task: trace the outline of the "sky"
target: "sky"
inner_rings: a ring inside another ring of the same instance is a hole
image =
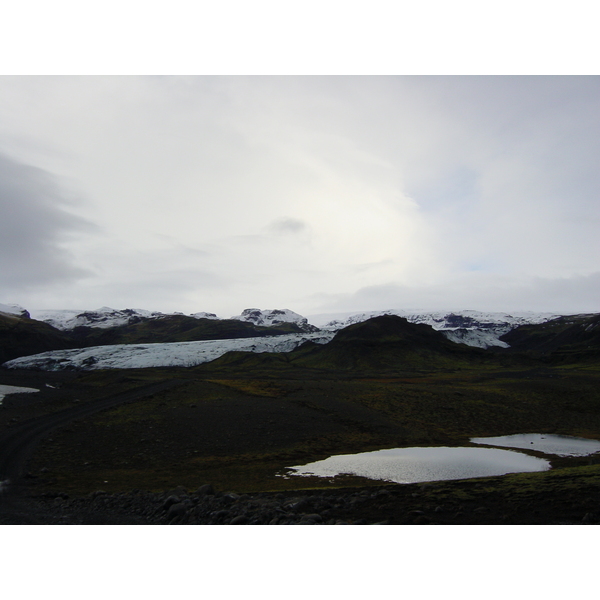
[[[91,309],[105,306],[191,313],[205,311],[229,318],[247,308],[288,308],[301,314],[396,309],[581,312],[600,312],[600,111],[600,78],[593,76],[12,76],[0,76],[0,303],[17,303],[28,309]]]

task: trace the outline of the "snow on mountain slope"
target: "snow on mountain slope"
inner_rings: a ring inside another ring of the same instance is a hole
[[[108,307],[103,307],[96,310],[85,311],[75,310],[37,310],[31,311],[31,317],[37,320],[45,322],[60,330],[70,330],[80,326],[100,328],[108,328],[136,322],[142,319],[158,318],[166,315],[159,312],[153,312],[141,309],[130,309],[118,310]]]
[[[352,314],[330,315],[331,319],[326,321],[327,315],[317,315],[313,322],[320,323],[320,327],[324,330],[334,331],[369,319],[378,316],[389,314],[406,318],[410,322],[420,324],[426,324],[441,332],[451,341],[477,347],[486,348],[491,346],[508,347],[506,343],[498,339],[512,329],[521,325],[542,323],[560,316],[552,313],[519,312],[510,314],[506,313],[484,312],[469,310],[452,312],[442,311],[429,311],[391,309],[383,311],[372,311]]]
[[[108,328],[138,322],[142,320],[161,318],[173,315],[184,315],[180,312],[170,313],[153,312],[141,309],[128,309],[118,310],[108,307],[103,307],[96,310],[83,311],[79,310],[36,310],[31,313],[32,318],[45,322],[60,330],[70,330],[80,326],[99,328]],[[309,324],[306,318],[288,309],[281,310],[277,309],[261,311],[260,309],[245,309],[241,314],[230,319],[249,322],[259,326],[275,326],[287,323],[297,324],[303,331],[310,332],[317,331],[317,328]],[[189,315],[197,319],[222,320],[215,313],[198,312]]]
[[[155,344],[136,344],[101,346],[82,349],[52,351],[26,357],[22,357],[6,362],[1,366],[12,369],[35,369],[51,371],[70,369],[86,370],[105,369],[126,369],[160,367],[189,367],[214,360],[230,351],[269,352],[289,352],[307,341],[322,344],[329,342],[336,332],[322,332],[320,333],[292,334],[268,337]]]
[[[258,326],[267,326],[265,327],[280,325],[286,323],[291,323],[297,325],[304,331],[315,331],[318,329],[308,323],[308,319],[288,309],[280,309],[264,310],[253,308],[248,308],[243,311],[241,315],[231,317],[231,319],[243,321],[252,323]]]
[[[428,325],[443,332],[446,337],[452,341],[486,349],[491,346],[508,347],[506,343],[498,339],[504,334],[520,325],[541,323],[561,316],[550,313],[520,312],[516,313],[484,312],[469,310],[451,312],[445,311],[402,310],[398,309],[329,315],[315,315],[308,319],[288,309],[263,310],[255,308],[247,308],[239,315],[230,318],[260,326],[276,326],[289,323],[297,326],[304,332],[315,332],[320,329],[333,332],[352,324],[361,322],[377,316],[391,314],[406,318],[409,322]],[[138,322],[142,320],[161,318],[184,313],[171,313],[167,314],[139,309],[116,310],[108,307],[103,307],[93,311],[64,310],[44,311],[31,311],[31,317],[45,322],[61,330],[69,330],[79,326],[107,328]],[[0,313],[4,308],[13,314],[26,313],[23,308],[13,305],[0,305]],[[200,312],[190,315],[195,318],[221,320],[215,313]]]
[[[447,311],[429,311],[391,309],[382,311],[376,311],[339,315],[330,315],[334,318],[319,326],[324,329],[335,330],[375,317],[389,314],[406,318],[410,322],[427,324],[438,330],[465,327],[487,328],[499,325],[510,325],[514,327],[526,324],[534,324],[541,323],[560,316],[552,313],[519,312],[510,314],[498,312],[483,312],[468,310],[451,312]],[[327,315],[320,315],[322,321]]]
[[[508,332],[510,328],[500,327],[492,330],[471,329],[441,330],[441,333],[452,342],[465,344],[473,347],[477,347],[485,349],[493,346],[506,348],[510,345],[498,338]]]
[[[13,315],[23,317],[30,317],[29,312],[22,307],[18,305],[11,304],[9,305],[0,303],[0,312],[9,315]]]

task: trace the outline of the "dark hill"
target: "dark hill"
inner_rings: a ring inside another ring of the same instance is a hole
[[[143,320],[139,322],[105,329],[85,327],[75,328],[72,333],[73,340],[78,343],[78,347],[86,347],[99,345],[142,343],[161,343],[257,337],[303,332],[296,324],[288,323],[273,327],[258,326],[251,323],[235,320],[199,319],[182,315],[172,315],[155,319]]]
[[[516,328],[499,338],[510,345],[510,351],[523,353],[555,363],[567,363],[600,359],[600,314],[585,314],[581,315],[565,316],[536,325],[526,325]]]
[[[206,370],[235,368],[257,372],[265,370],[312,369],[336,371],[403,371],[447,369],[459,368],[467,360],[493,360],[493,355],[482,350],[454,343],[428,325],[411,323],[402,317],[386,315],[351,325],[339,331],[329,343],[322,345],[308,341],[294,351],[286,353],[257,353],[238,351],[228,353],[210,363],[198,366],[198,370]]]
[[[414,324],[401,317],[389,315],[385,315],[352,325],[339,331],[330,343],[322,346],[307,344],[290,354],[290,362],[297,366],[316,368],[351,369],[371,370],[376,369],[412,370],[431,370],[441,368],[458,368],[467,361],[476,360],[487,360],[488,355],[485,351],[449,341],[444,335],[425,324]]]
[[[351,325],[339,331],[333,341],[339,343],[369,342],[405,344],[413,348],[418,347],[433,346],[437,347],[441,345],[449,348],[455,346],[454,342],[449,342],[445,336],[428,325],[411,323],[405,318],[392,315],[384,315]]]
[[[71,339],[67,333],[58,330],[47,324],[24,316],[10,315],[1,312],[0,317],[0,364],[17,357],[30,355],[51,350],[65,349],[73,347]]]

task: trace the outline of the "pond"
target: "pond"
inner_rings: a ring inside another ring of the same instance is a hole
[[[332,456],[326,459],[300,466],[291,467],[286,476],[300,476],[335,477],[336,475],[347,474],[396,483],[411,483],[495,476],[511,473],[545,471],[550,469],[550,461],[514,451],[486,448],[456,447],[414,447],[389,449],[357,454]]]
[[[471,438],[470,441],[475,444],[534,450],[547,454],[551,454],[566,457],[575,457],[588,456],[595,453],[600,452],[600,441],[582,438],[561,435],[545,434],[517,434],[507,436],[493,437]]]

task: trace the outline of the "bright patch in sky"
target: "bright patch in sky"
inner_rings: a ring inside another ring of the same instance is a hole
[[[596,77],[154,77],[4,77],[0,77],[0,301],[34,309],[108,306],[191,313],[208,310],[226,318],[250,306],[289,308],[302,314],[399,308],[591,312],[600,310],[599,221],[600,80]]]

